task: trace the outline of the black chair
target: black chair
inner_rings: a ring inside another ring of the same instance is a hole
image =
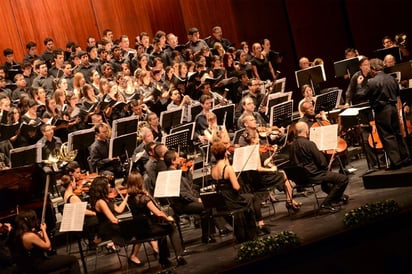
[[[321,182],[317,183],[311,183],[309,179],[309,175],[307,171],[304,167],[298,166],[285,166],[287,167],[282,167],[285,172],[289,180],[293,181],[295,185],[294,185],[293,189],[299,188],[301,189],[305,189],[309,188],[313,191],[316,202],[317,207],[315,212],[316,212],[320,209],[320,205],[319,200],[321,199],[317,194],[314,186],[321,185]],[[292,191],[292,201],[294,197],[294,191]]]
[[[249,209],[246,207],[231,210],[227,209],[225,199],[219,192],[213,191],[209,192],[200,193],[200,197],[205,208],[210,211],[209,219],[208,224],[208,240],[210,237],[210,230],[211,222],[212,218],[219,217],[230,217],[232,222],[231,223],[233,230],[235,232],[235,220],[236,216],[243,213]],[[233,237],[236,237],[234,232]]]

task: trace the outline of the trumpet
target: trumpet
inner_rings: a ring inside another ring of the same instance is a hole
[[[212,92],[211,90],[211,93],[214,99],[218,101],[220,103],[224,104],[228,104],[229,102],[226,98],[217,92]]]

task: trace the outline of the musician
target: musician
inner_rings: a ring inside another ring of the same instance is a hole
[[[195,129],[197,137],[202,143],[206,143],[207,141],[206,137],[203,136],[203,132],[208,128],[207,118],[206,117],[207,113],[211,112],[213,101],[212,97],[208,95],[202,95],[199,100],[201,104],[202,108],[202,111],[198,114],[197,115],[194,120],[196,125]]]
[[[152,112],[147,114],[147,121],[151,130],[155,141],[161,142],[164,135],[165,134],[163,130],[160,125],[159,119],[156,113],[154,112]]]
[[[136,238],[146,238],[154,236],[168,235],[175,250],[177,265],[183,265],[187,264],[186,260],[182,257],[184,250],[181,244],[178,233],[175,226],[173,217],[169,216],[161,210],[149,193],[145,191],[143,178],[138,172],[133,172],[128,176],[127,183],[127,189],[130,196],[128,200],[128,204],[134,219],[140,228],[136,232]],[[171,266],[171,262],[168,260],[169,252],[166,236],[158,240],[159,248],[159,262],[163,268],[167,268]],[[129,259],[131,262],[135,263],[141,244],[136,244]]]
[[[370,63],[368,57],[363,57],[359,62],[359,66],[360,70],[355,73],[351,78],[350,83],[346,91],[346,106],[352,105],[356,105],[361,103],[368,102],[368,99],[366,95],[366,86],[368,81],[371,77],[370,72]]]
[[[51,273],[68,267],[68,273],[73,274],[80,274],[81,272],[77,257],[70,255],[61,255],[45,256],[44,252],[50,251],[52,247],[47,232],[47,226],[45,223],[41,223],[39,229],[39,223],[35,211],[31,210],[21,210],[16,218],[16,227],[15,234],[10,247],[12,254],[17,266],[17,273]]]
[[[241,105],[243,109],[243,112],[239,117],[237,121],[237,128],[240,129],[244,128],[243,120],[245,116],[250,115],[254,115],[252,116],[256,119],[256,123],[260,125],[265,125],[266,123],[265,119],[262,116],[257,110],[255,103],[254,97],[249,95],[247,95],[242,98]]]
[[[398,169],[403,166],[409,165],[411,161],[409,156],[408,149],[402,137],[400,130],[399,115],[397,107],[397,102],[399,95],[399,86],[396,80],[392,76],[388,75],[383,72],[383,62],[379,59],[371,59],[370,63],[372,79],[369,80],[367,84],[367,96],[369,97],[370,104],[375,113],[375,121],[379,136],[382,142],[383,147],[389,158],[391,163],[389,169]]]
[[[182,176],[180,183],[180,197],[172,199],[172,207],[176,214],[199,214],[200,216],[202,235],[201,239],[203,243],[212,243],[216,242],[213,236],[213,229],[214,225],[208,225],[209,218],[209,214],[205,209],[201,200],[198,192],[192,187],[193,183],[186,177]],[[170,150],[165,153],[164,159],[169,171],[170,170],[175,170],[180,168],[180,163],[179,156],[176,151]],[[208,232],[208,226],[210,230],[208,234]]]
[[[139,132],[139,135],[142,141],[135,149],[132,156],[133,166],[137,169],[143,174],[145,170],[144,167],[147,162],[149,159],[149,155],[145,149],[146,145],[153,143],[154,139],[152,132],[148,127],[142,127]]]
[[[43,135],[43,136],[38,142],[38,144],[40,144],[42,148],[42,157],[43,161],[48,159],[50,155],[54,155],[55,156],[57,155],[57,151],[59,151],[61,146],[62,146],[62,142],[60,138],[54,136],[54,130],[52,125],[45,124],[41,126],[41,131]]]
[[[334,172],[328,171],[327,170],[328,163],[323,153],[319,151],[315,143],[309,140],[309,129],[308,124],[300,120],[296,125],[296,138],[292,143],[290,149],[290,158],[291,164],[301,166],[307,170],[309,177],[309,181],[312,183],[321,183],[323,192],[329,193],[328,195],[322,204],[320,208],[328,210],[331,212],[337,212],[337,209],[334,204],[339,203],[347,203],[349,198],[344,192],[350,179],[345,175]]]
[[[307,84],[306,84],[301,87],[301,90],[303,98],[299,103],[298,105],[298,109],[300,117],[303,117],[304,115],[305,114],[301,111],[301,107],[304,102],[309,102],[313,104],[311,105],[314,105],[316,101],[316,99],[315,95],[311,86]]]
[[[182,120],[185,122],[190,122],[191,120],[189,117],[189,106],[192,102],[191,98],[187,95],[182,96],[179,90],[177,89],[171,89],[169,92],[169,96],[171,100],[171,101],[167,106],[167,110],[171,110],[179,108],[182,108],[183,112],[183,116]]]
[[[96,213],[99,223],[98,232],[104,242],[105,241],[112,240],[112,243],[108,244],[108,248],[112,248],[115,249],[113,242],[121,242],[122,238],[118,224],[119,220],[116,216],[124,211],[126,207],[129,196],[128,193],[122,202],[118,205],[113,202],[109,197],[110,186],[109,179],[104,176],[97,176],[93,181],[89,190],[90,202],[91,207]]]
[[[104,122],[95,126],[95,136],[96,136],[95,140],[90,147],[90,159],[94,170],[98,169],[100,173],[104,170],[112,171],[117,178],[122,177],[121,167],[120,165],[120,161],[118,157],[113,158],[109,158],[109,143],[108,141],[110,137],[109,132],[109,127]]]
[[[230,138],[228,133],[225,127],[220,126],[217,124],[217,120],[216,115],[212,112],[210,112],[206,114],[206,116],[208,124],[208,128],[204,131],[204,135],[207,139],[209,143],[213,144],[214,140],[218,139],[218,140],[222,142],[229,147],[230,143]]]
[[[211,148],[212,153],[216,159],[216,164],[212,167],[211,174],[212,178],[215,182],[217,190],[225,197],[225,206],[230,210],[246,207],[250,208],[252,211],[245,212],[245,223],[242,225],[237,224],[234,231],[238,242],[246,240],[254,240],[255,232],[260,236],[270,234],[270,230],[265,225],[261,212],[261,208],[260,201],[251,193],[241,193],[241,187],[238,181],[235,173],[227,158],[226,147],[221,143],[214,143]],[[250,212],[254,212],[254,218],[250,216]],[[241,233],[241,229],[247,230],[247,232]],[[253,224],[251,219],[254,219],[255,224]],[[238,220],[243,220],[241,216]]]
[[[302,103],[300,111],[304,114],[299,120],[299,121],[307,123],[307,124],[309,128],[315,123],[321,122],[324,121],[328,121],[326,115],[326,113],[322,111],[318,114],[315,114],[314,107],[314,106],[311,101],[310,103],[306,101]]]
[[[259,133],[256,129],[256,123],[253,116],[249,115],[244,118],[245,130],[244,134],[240,137],[239,142],[240,146],[249,145],[253,145],[260,144],[260,162],[258,163],[258,167],[256,171],[247,171],[243,177],[244,181],[250,185],[252,192],[257,191],[271,187],[276,188],[280,191],[284,191],[287,197],[286,206],[291,213],[299,210],[301,204],[292,199],[292,193],[293,189],[291,183],[287,178],[285,173],[281,170],[279,170],[274,162],[274,159],[277,147],[275,145],[273,148],[265,138],[260,138]],[[275,199],[271,194],[269,197],[273,202]]]

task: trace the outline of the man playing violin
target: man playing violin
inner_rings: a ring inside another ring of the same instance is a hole
[[[256,111],[256,108],[255,101],[251,96],[247,95],[248,96],[243,97],[241,103],[241,105],[243,109],[243,113],[242,113],[237,121],[237,125],[238,129],[241,129],[245,127],[242,122],[244,117],[247,115],[253,115],[256,120],[256,123],[261,125],[266,123],[265,119],[264,119],[260,113]]]

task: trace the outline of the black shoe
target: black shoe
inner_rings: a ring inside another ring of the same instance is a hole
[[[162,269],[166,269],[171,267],[172,265],[172,263],[167,259],[163,259],[165,260],[159,260],[160,266],[161,264]]]
[[[257,236],[263,236],[269,234],[270,234],[270,230],[267,227],[263,226],[258,226],[257,229]]]
[[[321,205],[321,209],[323,209],[327,210],[331,213],[335,213],[339,210],[331,205],[332,204],[326,203],[325,205],[325,203]]]
[[[340,200],[341,203],[344,204],[348,204],[349,200],[349,196],[344,194],[343,194]]]
[[[181,256],[179,256],[175,259],[177,260],[177,265],[179,266],[188,264],[187,263],[187,261]]]
[[[224,229],[220,229],[219,231],[219,235],[222,236],[224,236],[230,233],[231,231],[229,229],[225,228]]]
[[[210,236],[208,237],[202,237],[202,242],[207,244],[208,243],[216,243],[216,239],[214,237]]]
[[[292,202],[286,202],[286,204],[285,205],[287,209],[289,214],[292,215],[294,215],[298,210],[299,212],[300,206],[301,204],[295,206]]]
[[[139,263],[132,261],[129,257],[128,260],[129,264],[136,265],[134,266],[140,267],[144,265],[144,262],[139,262]]]

